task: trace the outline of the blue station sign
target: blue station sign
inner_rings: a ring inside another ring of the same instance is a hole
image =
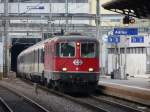
[[[131,37],[131,43],[144,43],[144,37],[142,36],[135,36]]]
[[[120,36],[110,35],[112,36],[108,36],[108,43],[115,43],[116,44],[120,42]]]
[[[138,35],[138,29],[136,28],[114,28],[113,34],[116,35]]]

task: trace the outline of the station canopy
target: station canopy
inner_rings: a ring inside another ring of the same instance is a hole
[[[106,3],[102,5],[103,8],[108,10],[122,14],[123,14],[139,18],[144,19],[150,19],[150,0],[113,0],[111,1]]]

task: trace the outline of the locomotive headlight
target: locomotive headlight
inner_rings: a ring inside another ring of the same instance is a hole
[[[89,72],[93,72],[95,70],[93,68],[89,68]]]
[[[77,46],[80,46],[80,44],[81,43],[77,42]]]
[[[62,68],[62,71],[65,71],[63,72],[67,71],[67,68]]]

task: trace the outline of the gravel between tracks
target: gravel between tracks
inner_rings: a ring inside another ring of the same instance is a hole
[[[69,100],[63,98],[55,95],[48,92],[42,91],[44,90],[38,89],[37,93],[36,90],[35,92],[34,86],[29,85],[19,79],[11,79],[13,80],[6,79],[2,80],[4,81],[0,81],[0,85],[4,86],[5,87],[9,88],[18,92],[30,98],[46,108],[47,109],[51,111],[52,112],[93,112],[93,111],[86,108]]]

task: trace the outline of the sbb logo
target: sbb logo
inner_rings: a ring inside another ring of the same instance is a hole
[[[83,64],[83,61],[80,59],[75,59],[73,62],[74,65],[78,66]]]

